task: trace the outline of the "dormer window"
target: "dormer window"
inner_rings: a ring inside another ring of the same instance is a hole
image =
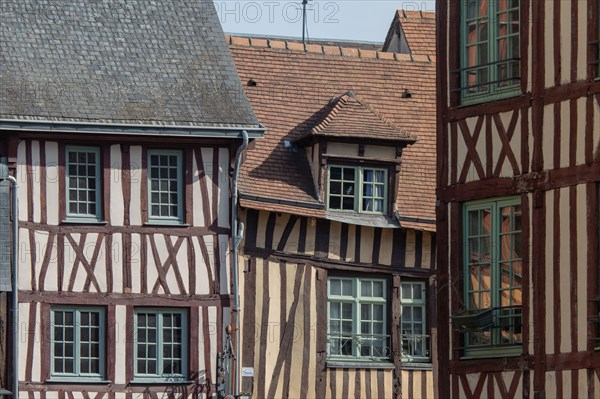
[[[328,182],[327,187],[328,198],[327,202],[328,210],[347,211],[362,213],[368,213],[383,214],[386,212],[387,184],[387,170],[379,168],[357,166],[335,165],[330,165],[328,169]]]

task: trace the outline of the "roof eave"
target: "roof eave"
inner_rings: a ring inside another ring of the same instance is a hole
[[[100,134],[140,136],[190,137],[219,138],[239,138],[244,130],[248,133],[249,138],[263,138],[266,127],[260,124],[256,125],[223,126],[181,125],[137,124],[86,122],[41,120],[0,119],[0,131],[13,131],[71,133],[90,134]]]

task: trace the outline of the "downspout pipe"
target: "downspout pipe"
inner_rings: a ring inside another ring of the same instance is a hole
[[[19,386],[18,388],[19,374],[18,362],[19,358],[19,343],[18,339],[19,317],[18,294],[18,247],[19,243],[18,230],[18,184],[15,177],[9,175],[5,178],[12,183],[12,259],[13,275],[12,279],[13,319],[13,340],[12,338],[13,349],[12,353],[13,375],[12,394],[13,398],[18,398]]]
[[[239,287],[239,277],[238,248],[243,238],[244,230],[244,224],[238,221],[238,187],[239,173],[242,162],[242,156],[248,145],[249,139],[247,131],[243,129],[242,134],[242,144],[238,147],[233,174],[231,207],[232,223],[233,256],[232,263],[233,297],[234,302],[233,306],[232,323],[234,331],[235,345],[234,390],[233,388],[234,397],[238,398],[240,394],[241,378],[241,345],[239,319],[240,306]]]

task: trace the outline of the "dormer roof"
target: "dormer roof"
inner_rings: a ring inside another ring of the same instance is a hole
[[[411,135],[378,112],[369,104],[358,96],[352,91],[348,91],[343,94],[331,99],[325,109],[321,118],[316,125],[300,137],[297,141],[301,142],[311,137],[321,137],[341,139],[356,139],[368,141],[384,141],[394,145],[400,142],[411,144],[416,141],[416,137]]]

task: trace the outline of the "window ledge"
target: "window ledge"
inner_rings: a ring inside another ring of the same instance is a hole
[[[401,368],[407,370],[433,370],[433,366],[431,363],[419,362],[402,362],[401,364]]]
[[[149,227],[157,226],[180,227],[184,228],[186,227],[190,227],[190,225],[188,224],[177,221],[163,220],[150,220],[148,221],[143,223],[145,227],[146,226],[151,226]]]
[[[468,360],[477,359],[494,358],[517,357],[522,355],[522,346],[508,346],[506,347],[502,347],[490,349],[490,348],[485,349],[471,350],[469,354],[460,357],[460,360]]]
[[[107,225],[108,223],[107,221],[101,220],[80,218],[68,218],[63,220],[59,223],[62,225]]]
[[[161,377],[153,378],[142,378],[138,377],[130,381],[130,384],[137,385],[143,384],[146,385],[188,385],[194,383],[194,381],[189,380],[185,378],[175,378],[177,377],[169,378],[159,378]]]
[[[51,377],[44,382],[49,383],[62,383],[85,384],[101,384],[103,385],[108,384],[112,384],[112,381],[101,378],[85,377],[80,377],[74,376],[70,377],[64,376],[66,377],[60,377]]]
[[[395,368],[394,364],[390,362],[380,361],[372,361],[374,362],[364,361],[328,360],[330,361],[326,361],[326,368],[341,368],[364,369],[393,369]]]
[[[399,228],[397,221],[383,214],[371,213],[359,213],[352,211],[330,211],[326,211],[326,219],[350,224],[373,227],[390,228]]]

